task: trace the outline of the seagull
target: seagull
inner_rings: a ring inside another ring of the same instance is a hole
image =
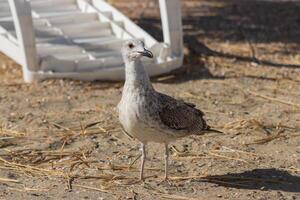
[[[134,39],[124,42],[121,50],[125,65],[125,83],[123,88],[122,97],[118,105],[119,120],[125,133],[131,137],[141,141],[141,150],[142,154],[141,158],[140,175],[140,180],[144,181],[144,168],[146,156],[146,145],[150,142],[160,143],[164,144],[165,154],[165,171],[164,180],[168,181],[168,161],[169,157],[168,148],[169,143],[178,139],[191,135],[201,135],[207,132],[219,132],[219,131],[211,129],[203,119],[204,113],[198,109],[194,104],[185,102],[181,100],[177,100],[165,94],[160,93],[155,90],[152,85],[149,77],[145,69],[141,60],[144,57],[153,58],[153,54],[144,47],[144,43],[139,40]]]

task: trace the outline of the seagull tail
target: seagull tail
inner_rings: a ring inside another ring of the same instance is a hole
[[[224,132],[214,129],[210,129],[206,130],[207,132],[212,133],[217,133],[224,134]]]
[[[206,128],[205,132],[210,133],[217,133],[224,134],[224,132],[214,129],[209,126],[207,126],[207,130]]]

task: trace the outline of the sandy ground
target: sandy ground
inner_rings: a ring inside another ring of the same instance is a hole
[[[146,166],[147,180],[143,183],[135,183],[138,176],[139,162],[133,162],[139,154],[139,143],[130,139],[121,132],[115,111],[115,107],[121,97],[122,83],[110,83],[98,82],[88,83],[66,80],[51,80],[31,85],[23,83],[20,67],[3,55],[0,56],[0,199],[129,199],[135,200],[168,199],[226,199],[295,200],[300,198],[300,59],[299,55],[300,43],[300,3],[281,1],[233,1],[185,0],[183,7],[186,57],[184,67],[174,73],[153,79],[154,87],[158,90],[180,99],[194,103],[206,113],[206,119],[210,125],[225,132],[225,134],[213,134],[200,137],[189,137],[171,144],[171,180],[169,184],[161,182],[163,174],[163,148],[158,144],[152,144],[148,146],[149,155]],[[157,6],[151,2],[147,5],[141,1],[115,0],[113,3],[158,39],[162,38]],[[142,4],[145,9],[135,9]]]

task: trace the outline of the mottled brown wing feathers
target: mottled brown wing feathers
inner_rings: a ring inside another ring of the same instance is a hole
[[[195,108],[195,105],[181,101],[176,100],[173,98],[163,94],[160,94],[160,96],[162,104],[159,114],[161,121],[167,126],[172,129],[181,130],[186,130],[192,132],[197,132],[202,130],[206,130],[209,128],[203,118],[203,112]]]

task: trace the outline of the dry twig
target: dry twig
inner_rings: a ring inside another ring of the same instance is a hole
[[[299,108],[300,108],[300,104],[298,104],[291,102],[275,98],[271,97],[261,94],[258,93],[250,90],[248,90],[246,91],[254,96],[266,99],[272,101],[278,102],[284,104],[292,106]]]

